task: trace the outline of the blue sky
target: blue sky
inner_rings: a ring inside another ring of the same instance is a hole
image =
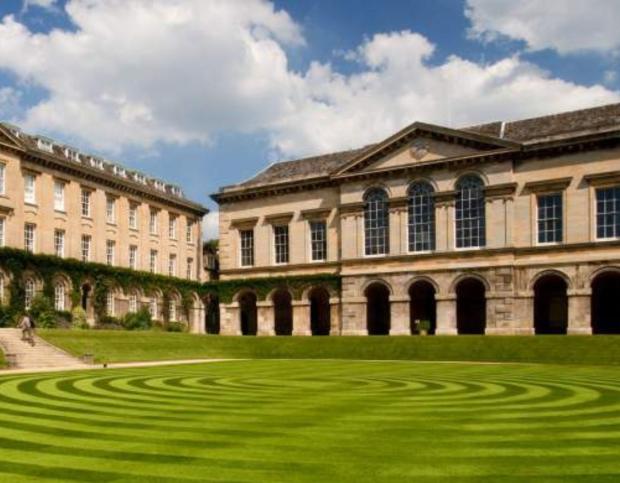
[[[540,1],[468,0],[388,0],[377,2],[311,0],[222,2],[213,0],[1,0],[0,11],[0,118],[22,125],[29,131],[42,133],[181,185],[188,196],[214,209],[208,195],[224,185],[244,180],[273,161],[363,145],[380,139],[415,119],[454,126],[500,119],[511,119],[619,101],[620,97],[620,7],[616,0],[556,0]],[[214,216],[205,224],[209,235],[213,235]]]

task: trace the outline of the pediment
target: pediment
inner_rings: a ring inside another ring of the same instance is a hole
[[[6,128],[0,124],[0,144],[14,148],[23,148],[22,143]]]
[[[415,123],[374,146],[334,172],[334,176],[345,176],[349,174],[382,170],[447,159],[453,159],[487,153],[498,150],[514,149],[518,147],[517,143],[512,142],[501,139],[443,127],[420,123]]]

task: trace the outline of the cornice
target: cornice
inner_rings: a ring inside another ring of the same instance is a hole
[[[533,193],[553,191],[564,191],[570,184],[572,180],[572,177],[562,177],[564,178],[559,178],[547,180],[527,182],[524,186],[523,191],[527,193]]]
[[[287,213],[272,214],[264,217],[265,222],[272,225],[288,225],[293,218],[294,214],[293,212],[285,212]]]
[[[258,267],[240,268],[221,270],[219,275],[223,276],[242,275],[259,275],[265,273],[271,274],[277,272],[284,274],[288,274],[293,271],[306,270],[311,271],[305,275],[315,274],[318,269],[329,269],[334,270],[333,274],[337,274],[337,270],[340,266],[340,262],[314,262],[312,263],[305,263]]]
[[[202,217],[210,211],[206,208],[197,203],[175,197],[169,197],[147,186],[141,186],[128,180],[124,180],[112,174],[87,166],[63,160],[56,156],[36,151],[31,149],[17,151],[22,155],[22,159],[29,164],[25,169],[37,171],[36,165],[56,170],[96,184],[96,185],[109,187],[127,194],[136,196],[140,199],[149,199],[168,206],[172,206],[179,210],[192,213]],[[1,145],[0,150],[5,148]]]
[[[607,171],[609,172],[600,173],[585,175],[584,180],[589,184],[593,186],[598,186],[614,184],[620,183],[620,171]]]
[[[332,211],[332,208],[319,208],[315,209],[301,210],[301,217],[307,220],[314,220],[325,219],[329,217]]]

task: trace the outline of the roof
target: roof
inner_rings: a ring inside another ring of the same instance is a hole
[[[531,144],[561,137],[567,137],[598,132],[611,128],[620,128],[620,103],[607,105],[515,121],[499,121],[456,129],[464,133],[472,133],[515,142],[521,144]],[[329,175],[376,145],[372,144],[362,148],[280,162],[271,165],[247,181],[234,185],[223,187],[219,193],[273,184],[324,177]]]
[[[6,122],[0,122],[0,126],[10,133],[14,141],[27,152],[36,156],[50,156],[63,163],[78,167],[85,168],[91,172],[114,178],[123,185],[128,185],[135,189],[153,194],[169,202],[173,201],[184,205],[196,211],[207,214],[209,210],[198,203],[188,200],[179,186],[149,176],[141,172],[127,168],[117,163],[96,155],[84,153],[75,147],[60,143],[44,136],[26,133],[20,128]]]

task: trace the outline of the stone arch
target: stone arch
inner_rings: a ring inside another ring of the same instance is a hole
[[[293,296],[291,292],[288,288],[282,287],[271,292],[270,299],[273,305],[274,323],[274,329],[275,335],[292,335],[293,329],[293,313],[292,304]]]
[[[388,185],[384,183],[374,181],[376,182],[369,182],[364,186],[362,196],[362,200],[366,200],[367,194],[373,190],[378,189],[385,191],[386,195],[387,195],[388,199],[392,197],[392,191]]]
[[[456,288],[460,282],[466,279],[472,278],[477,280],[481,282],[485,287],[485,291],[491,291],[491,286],[487,279],[481,274],[477,272],[465,272],[457,275],[452,281],[449,287],[449,293],[456,294]]]
[[[257,335],[257,296],[254,290],[244,289],[236,293],[233,298],[233,301],[237,303],[239,307],[239,322],[240,330],[242,335]]]
[[[452,190],[457,190],[460,182],[465,178],[469,176],[473,176],[479,178],[484,186],[489,186],[489,181],[487,175],[483,171],[479,170],[468,169],[458,172],[456,175],[453,179],[454,179],[452,186]]]
[[[122,288],[118,285],[114,284],[107,287],[106,291],[105,308],[105,312],[107,316],[112,317],[117,317],[121,315],[120,306],[119,308],[118,300],[124,297],[124,292]]]
[[[190,327],[192,333],[204,333],[205,307],[202,300],[196,292],[191,292],[192,308],[191,306],[188,323]]]
[[[161,290],[157,288],[150,290],[147,296],[148,300],[148,307],[152,320],[159,321],[163,319],[162,315],[163,301],[163,294]]]
[[[330,301],[331,295],[328,289],[320,284],[312,287],[306,291],[306,295],[305,300],[308,300],[310,307],[310,326],[312,335],[330,335],[331,321],[331,308]]]
[[[567,291],[569,287],[568,278],[561,272],[553,270],[543,272],[536,277],[533,284],[534,298],[534,328],[536,334],[566,334],[568,327],[568,300]]]
[[[391,323],[390,297],[391,292],[388,284],[380,280],[376,280],[366,285],[363,293],[366,298],[366,318],[368,335],[389,335]]]
[[[486,329],[486,293],[488,289],[488,284],[485,284],[483,278],[470,275],[457,278],[455,288],[457,303],[457,334],[484,334]]]
[[[168,292],[168,313],[164,315],[166,315],[168,322],[183,322],[184,320],[183,314],[182,299],[178,291],[173,289]]]
[[[219,303],[220,305],[219,297],[214,293],[207,293],[203,298],[203,302],[205,309],[205,332],[208,334],[220,334],[220,314]]]
[[[142,291],[139,287],[135,287],[135,286],[128,289],[126,294],[127,298],[127,312],[131,313],[135,313],[139,312],[142,304],[143,295]]]
[[[413,334],[419,333],[417,321],[427,320],[431,326],[428,330],[428,334],[434,334],[436,330],[436,302],[435,298],[438,291],[438,285],[428,277],[415,277],[412,282],[408,284],[407,292],[409,296],[410,304],[410,332]]]
[[[439,190],[438,186],[436,182],[433,178],[424,176],[417,176],[409,180],[407,184],[407,193],[411,188],[411,187],[415,185],[420,183],[424,183],[430,185],[435,193]]]
[[[28,270],[23,273],[22,278],[23,287],[24,291],[24,309],[29,310],[33,300],[38,295],[42,293],[43,289],[43,282],[40,276],[35,272],[31,270]]]
[[[569,275],[562,271],[557,269],[546,269],[538,272],[534,274],[530,280],[529,286],[529,290],[533,291],[536,284],[541,278],[548,276],[556,276],[562,278],[566,284],[567,290],[569,290],[573,288],[572,280],[570,279]]]
[[[593,334],[620,334],[620,303],[618,303],[620,296],[620,268],[616,267],[606,267],[597,270],[593,273],[590,282],[592,291],[591,302],[591,325]]]
[[[394,291],[390,283],[389,283],[385,280],[381,278],[374,278],[369,280],[368,280],[362,284],[361,291],[362,294],[364,294],[369,286],[378,283],[384,285],[387,289],[390,295],[394,295]]]
[[[57,273],[52,277],[53,303],[55,310],[62,311],[71,310],[71,299],[72,281],[65,273]]]

